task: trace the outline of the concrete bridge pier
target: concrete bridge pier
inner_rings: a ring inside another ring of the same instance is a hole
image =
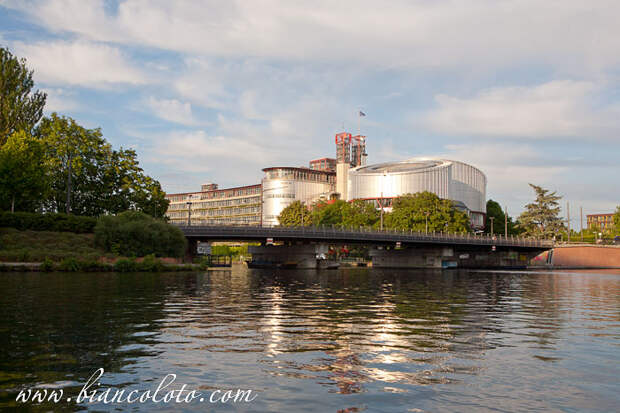
[[[521,252],[509,249],[498,249],[494,250],[490,247],[479,248],[475,249],[463,247],[426,246],[392,249],[377,247],[371,249],[370,253],[373,267],[380,268],[525,268],[531,258],[535,256],[537,252]]]
[[[187,245],[184,258],[184,261],[189,263],[193,262],[193,260],[197,255],[198,240],[194,238],[187,238]]]
[[[287,245],[271,245],[249,246],[248,251],[252,256],[252,262],[258,264],[271,265],[288,266],[305,269],[317,268],[317,254],[319,254],[327,252],[327,244],[289,244]]]

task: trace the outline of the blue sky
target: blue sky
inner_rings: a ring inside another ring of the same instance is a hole
[[[34,68],[37,86],[48,93],[47,113],[54,111],[71,116],[87,127],[101,127],[106,138],[116,146],[136,148],[143,168],[169,192],[196,191],[203,182],[216,182],[223,186],[259,183],[263,167],[278,165],[306,165],[309,159],[334,155],[333,135],[344,128],[355,133],[359,107],[368,115],[362,121],[362,132],[367,138],[370,163],[420,156],[438,156],[465,161],[479,167],[488,177],[488,195],[517,214],[532,197],[528,181],[559,192],[576,212],[583,205],[584,214],[611,211],[620,201],[620,3],[616,1],[531,0],[407,1],[203,1],[0,1],[0,41]],[[579,223],[573,211],[573,226]]]

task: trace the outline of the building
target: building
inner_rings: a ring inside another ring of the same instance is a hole
[[[260,225],[261,219],[261,184],[223,189],[218,189],[218,184],[206,184],[201,186],[201,192],[167,194],[166,197],[170,202],[166,215],[172,224],[187,225],[188,221],[192,225]]]
[[[479,229],[484,227],[486,211],[486,177],[481,171],[474,167],[461,162],[439,159],[414,158],[405,161],[385,163],[365,166],[359,166],[348,171],[347,194],[346,200],[362,199],[374,203],[377,208],[384,208],[391,209],[392,200],[400,195],[429,191],[444,199],[449,199],[455,201],[457,208],[461,209],[469,215],[473,228]]]
[[[348,199],[348,173],[350,168],[366,165],[367,154],[366,151],[366,137],[361,135],[352,136],[351,133],[343,132],[335,135],[336,153],[336,166],[337,180],[336,191],[339,195],[341,199]]]
[[[313,170],[336,172],[336,159],[332,158],[321,158],[319,159],[309,161],[309,168]]]
[[[613,219],[614,215],[612,212],[607,214],[593,214],[587,215],[587,229],[607,230],[613,227],[614,223]]]
[[[265,174],[262,183],[263,194],[262,199],[262,226],[272,226],[279,225],[278,216],[285,207],[296,201],[300,201],[309,205],[320,199],[329,199],[335,190],[336,180],[336,173],[332,171],[315,170],[308,168],[286,167],[270,167],[262,170]]]

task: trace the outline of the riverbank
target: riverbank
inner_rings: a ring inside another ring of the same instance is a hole
[[[0,271],[68,271],[72,272],[83,271],[92,271],[103,272],[110,271],[121,272],[146,271],[150,272],[167,271],[190,271],[206,269],[206,263],[201,264],[183,263],[179,258],[157,258],[153,256],[134,258],[106,252],[95,245],[94,235],[90,233],[81,233],[46,231],[20,230],[13,228],[0,228]]]
[[[620,246],[612,245],[572,244],[566,245],[559,245],[555,247],[550,251],[546,251],[532,261],[532,268],[571,269],[620,269]]]

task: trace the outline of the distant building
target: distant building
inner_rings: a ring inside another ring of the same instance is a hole
[[[478,229],[484,228],[486,212],[486,176],[478,169],[470,165],[456,161],[441,159],[414,158],[409,160],[356,167],[348,171],[348,195],[346,199],[350,201],[358,199],[372,203],[375,207],[390,211],[393,199],[403,195],[427,191],[435,194],[442,199],[449,199],[455,202],[456,208],[463,210],[469,217],[473,228]]]
[[[295,201],[300,201],[308,206],[321,199],[329,200],[335,189],[336,173],[332,171],[315,170],[308,168],[286,167],[271,167],[263,169],[265,175],[262,181],[263,195],[262,225],[267,226],[274,226],[279,225],[278,217],[282,210]]]
[[[332,158],[321,158],[319,159],[309,161],[309,168],[313,170],[336,172],[336,159]]]
[[[166,214],[172,224],[187,225],[189,216],[191,211],[190,225],[260,225],[261,217],[261,184],[223,189],[218,189],[218,184],[203,184],[199,192],[167,194],[166,198],[171,201]]]
[[[612,228],[614,225],[613,217],[614,215],[615,214],[611,213],[606,214],[593,214],[587,215],[587,229],[595,229],[606,230]]]

